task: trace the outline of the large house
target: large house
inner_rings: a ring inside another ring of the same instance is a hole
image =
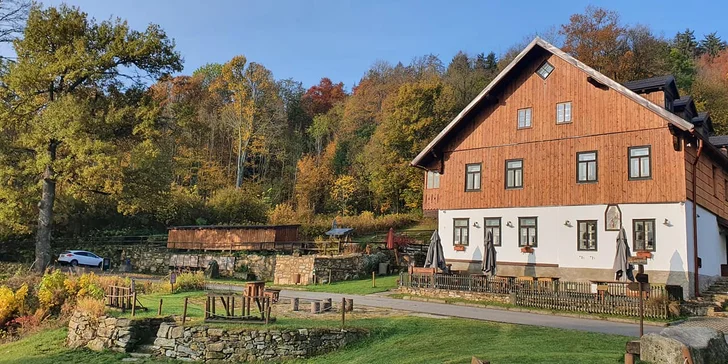
[[[410,164],[425,170],[423,210],[437,215],[445,257],[455,270],[480,271],[486,232],[494,234],[499,275],[549,277],[572,281],[613,281],[617,234],[622,226],[633,251],[648,251],[653,254],[645,268],[651,282],[681,285],[686,296],[694,294],[721,275],[728,275],[726,236],[728,229],[728,159],[725,154],[728,137],[714,136],[710,116],[698,112],[690,96],[680,96],[672,76],[659,77],[620,84],[537,37],[466,107],[421,152]]]

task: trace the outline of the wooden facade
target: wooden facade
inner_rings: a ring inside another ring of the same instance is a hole
[[[728,219],[728,195],[726,195],[726,187],[728,176],[728,171],[725,170],[718,161],[703,149],[696,167],[696,173],[695,184],[697,187],[695,199],[697,204],[717,215],[724,219]],[[686,200],[693,200],[693,165],[695,161],[697,153],[695,142],[690,145],[686,144],[684,147],[685,155],[685,166]]]
[[[225,250],[257,250],[256,247],[275,246],[275,244],[264,244],[271,243],[298,242],[298,225],[274,225],[272,226],[195,226],[171,227],[169,231],[167,247],[174,249]]]
[[[442,170],[439,189],[424,189],[423,210],[511,207],[676,202],[685,200],[685,157],[683,151],[675,151],[668,121],[659,115],[612,89],[599,87],[588,81],[587,73],[560,58],[545,52],[523,67],[522,71],[503,87],[496,103],[486,106],[453,135],[443,150],[444,160],[441,166],[435,161],[429,168]],[[644,180],[628,180],[628,148],[634,146],[651,146],[652,178]],[[594,183],[576,183],[577,170],[576,152],[597,151],[598,181]],[[505,161],[510,159],[523,159],[523,189],[505,189]],[[465,192],[465,165],[469,163],[482,163],[481,191]],[[571,101],[571,123],[556,124],[556,104]],[[517,111],[523,108],[532,108],[531,127],[518,130]],[[534,72],[546,59],[555,69],[545,81]],[[664,93],[653,92],[646,95],[650,100],[664,107]]]

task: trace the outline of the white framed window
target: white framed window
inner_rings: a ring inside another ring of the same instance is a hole
[[[546,61],[537,69],[536,73],[542,78],[545,79],[551,74],[555,67],[548,62]]]
[[[518,128],[520,129],[525,128],[529,128],[531,127],[532,115],[532,108],[524,108],[518,110]]]
[[[441,174],[438,173],[433,171],[428,171],[427,174],[427,189],[436,189],[440,187],[440,180]]]
[[[572,106],[570,102],[557,103],[557,116],[556,120],[557,124],[563,124],[571,122],[571,112]]]

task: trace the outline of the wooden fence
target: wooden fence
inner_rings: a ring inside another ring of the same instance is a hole
[[[544,309],[628,316],[639,316],[639,292],[628,289],[625,283],[610,283],[596,284],[588,282],[544,281],[528,280],[505,277],[496,277],[435,274],[401,273],[399,283],[401,287],[413,288],[436,289],[499,294],[510,294],[514,305]],[[664,285],[651,284],[643,293],[645,317],[667,319],[669,314],[668,305],[670,300]]]
[[[136,291],[135,293],[131,287],[109,286],[106,290],[104,300],[107,306],[121,309],[123,313],[127,310],[131,310],[132,316],[135,316],[136,310],[139,309],[146,311],[148,309],[138,301]]]
[[[267,324],[276,321],[271,316],[271,304],[273,300],[273,296],[254,296],[229,293],[220,293],[208,292],[205,303],[205,312],[204,316],[205,322],[233,322],[237,321],[258,322]],[[238,306],[240,309],[240,315],[236,314]]]

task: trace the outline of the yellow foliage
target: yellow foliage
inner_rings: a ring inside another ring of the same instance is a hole
[[[25,307],[25,302],[28,292],[28,286],[24,284],[14,293],[9,287],[3,286],[0,287],[0,325],[11,319],[16,312],[21,313]]]
[[[287,203],[277,204],[274,209],[270,211],[268,220],[272,224],[289,224],[296,223],[298,220],[297,215],[293,208],[291,204]]]

